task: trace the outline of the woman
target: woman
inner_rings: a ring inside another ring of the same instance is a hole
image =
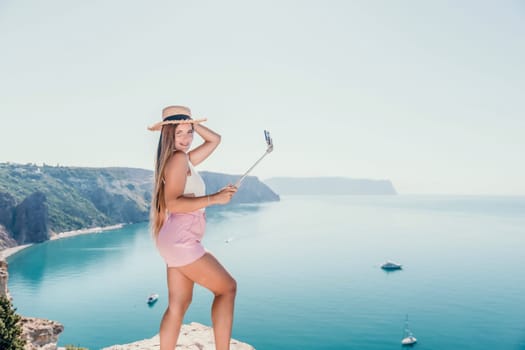
[[[216,349],[229,349],[233,319],[234,301],[236,293],[236,282],[215,257],[205,250],[201,242],[205,229],[205,217],[204,208],[210,205],[228,203],[237,190],[234,186],[229,185],[213,195],[205,195],[205,186],[204,182],[194,167],[206,159],[216,148],[220,142],[220,135],[200,124],[206,119],[192,120],[190,108],[182,106],[169,106],[162,110],[162,120],[148,129],[161,131],[158,147],[155,174],[155,181],[152,201],[151,224],[157,247],[167,266],[167,280],[169,295],[169,304],[160,324],[160,350],[175,350],[184,315],[192,300],[194,283],[201,285],[215,294],[211,310]],[[201,145],[189,151],[195,131],[204,141]]]

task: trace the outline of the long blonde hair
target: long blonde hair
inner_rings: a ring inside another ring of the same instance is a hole
[[[175,132],[178,124],[163,125],[161,132],[158,145],[154,179],[154,184],[150,214],[150,223],[152,235],[156,239],[166,217],[167,207],[165,197],[164,170],[175,149]]]

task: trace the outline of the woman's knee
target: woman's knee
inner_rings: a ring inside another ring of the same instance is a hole
[[[230,287],[230,292],[235,295],[237,291],[237,284],[236,280],[232,278],[231,284]]]
[[[183,297],[179,296],[174,296],[169,298],[168,308],[170,312],[177,313],[185,313],[192,301],[192,297],[191,295]]]
[[[226,282],[225,282],[221,289],[215,294],[218,295],[226,295],[235,296],[237,291],[237,283],[235,279],[231,278]]]

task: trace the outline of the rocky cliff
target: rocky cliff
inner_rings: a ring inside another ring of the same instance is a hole
[[[23,316],[21,321],[22,327],[22,335],[27,341],[26,345],[24,350],[56,350],[59,335],[63,332],[64,326],[57,322],[49,320]],[[179,338],[177,345],[177,349],[184,350],[211,350],[215,348],[212,328],[203,325],[198,323],[191,323],[182,326]],[[115,345],[106,348],[103,350],[149,350],[160,349],[159,337],[158,334],[151,338],[134,342],[129,344]],[[0,296],[5,296],[10,297],[8,291],[8,263],[4,260],[0,260]],[[231,350],[255,350],[249,345],[231,338],[230,347]]]
[[[46,202],[46,196],[41,192],[38,191],[30,195],[17,205],[16,200],[10,193],[0,192],[0,249],[11,247],[21,244],[46,241],[49,237],[48,218],[48,210]]]
[[[6,261],[4,260],[0,260],[0,296],[5,296],[9,298],[10,298],[8,291],[8,265]]]
[[[30,317],[26,317],[22,316],[21,322],[22,328],[22,335],[26,340],[26,345],[24,350],[57,350],[58,335],[63,332],[64,328],[61,324],[55,321]],[[4,260],[0,260],[0,296],[6,296],[10,298],[8,290],[8,263]]]
[[[49,239],[48,218],[48,211],[45,194],[41,192],[35,192],[26,198],[18,205],[14,211],[12,227],[13,237],[19,244],[34,243],[42,242]]]
[[[249,176],[244,179],[237,192],[228,205],[234,205],[244,203],[251,203],[262,202],[279,201],[280,199],[279,195],[274,192],[266,185],[260,182],[258,178],[254,176]],[[231,175],[204,171],[200,173],[206,184],[206,191],[208,194],[217,192],[218,191],[225,186],[229,184],[235,184],[242,175]]]
[[[10,236],[10,232],[8,231],[4,225],[0,224],[0,250],[7,248],[13,247],[17,245],[17,242]]]
[[[149,210],[153,185],[153,172],[149,170],[129,168],[84,168],[25,164],[0,163],[0,249],[19,244],[41,242],[49,239],[50,234],[67,231],[125,223],[143,222],[149,220]],[[223,208],[242,203],[253,203],[279,200],[279,196],[255,177],[248,177],[243,183],[232,202]],[[235,183],[239,176],[209,172],[201,172],[209,193],[215,192],[229,183]]]
[[[215,350],[215,346],[212,328],[203,325],[198,323],[193,322],[182,326],[179,338],[176,346],[177,350]],[[155,350],[160,348],[159,336],[157,335],[151,338],[127,344],[110,346],[102,349],[103,350]],[[251,345],[232,339],[230,340],[230,350],[255,350]]]
[[[10,193],[4,192],[0,192],[0,223],[4,226],[7,231],[11,229],[14,211],[16,207],[16,200]]]
[[[65,326],[55,321],[30,317],[22,317],[21,324],[22,322],[22,336],[26,338],[27,342],[24,350],[56,350],[59,335],[63,332]]]
[[[63,325],[55,321],[30,317],[26,317],[22,316],[22,335],[27,341],[26,345],[24,350],[53,350],[60,349],[65,350],[65,348],[57,348],[58,338],[64,329]],[[215,346],[212,328],[201,324],[193,322],[182,326],[176,349],[185,350],[214,350]],[[129,344],[115,345],[102,349],[104,350],[149,350],[160,349],[159,337],[157,333],[153,338],[137,341]],[[10,298],[8,291],[8,263],[4,260],[0,260],[0,296],[6,296]],[[255,350],[252,346],[231,338],[230,347],[231,350]]]
[[[16,206],[16,201],[14,197],[8,193],[4,192],[0,192],[0,250],[6,248],[12,247],[18,244],[11,236],[10,233],[12,229],[13,218]]]
[[[13,203],[10,197],[14,198],[16,206],[14,210],[4,210],[0,215],[0,222],[15,236],[22,238],[27,232],[23,226],[29,226],[31,230],[44,228],[41,219],[47,209],[48,231],[60,232],[119,223],[137,222],[147,220],[149,205],[149,193],[151,189],[151,171],[138,169],[102,168],[79,168],[10,164],[2,163],[0,167],[0,192],[4,193],[0,200],[12,207]],[[38,218],[39,224],[27,222]],[[37,241],[43,237],[39,235],[32,241]],[[9,213],[13,217],[9,223]]]

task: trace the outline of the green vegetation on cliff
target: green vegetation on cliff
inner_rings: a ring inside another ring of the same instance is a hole
[[[65,231],[89,227],[102,226],[119,223],[147,221],[152,181],[152,172],[147,170],[123,168],[81,168],[27,164],[26,165],[3,163],[0,166],[0,192],[9,193],[19,203],[34,192],[40,192],[44,194],[47,202],[49,219],[49,228],[55,232]]]
[[[15,239],[18,244],[42,241],[48,239],[48,232],[61,232],[79,229],[123,223],[134,223],[148,220],[153,182],[153,172],[149,170],[130,168],[85,168],[26,164],[0,163],[0,238],[6,247],[13,244],[5,240],[10,237]],[[279,196],[255,177],[248,176],[230,204],[218,207],[225,209],[232,205],[244,203],[254,203],[279,200]],[[229,183],[235,183],[240,176],[201,171],[208,193],[214,193]]]
[[[17,311],[13,307],[10,299],[5,296],[0,296],[0,349],[5,350],[23,350],[26,343],[22,336],[21,316],[15,313]]]

